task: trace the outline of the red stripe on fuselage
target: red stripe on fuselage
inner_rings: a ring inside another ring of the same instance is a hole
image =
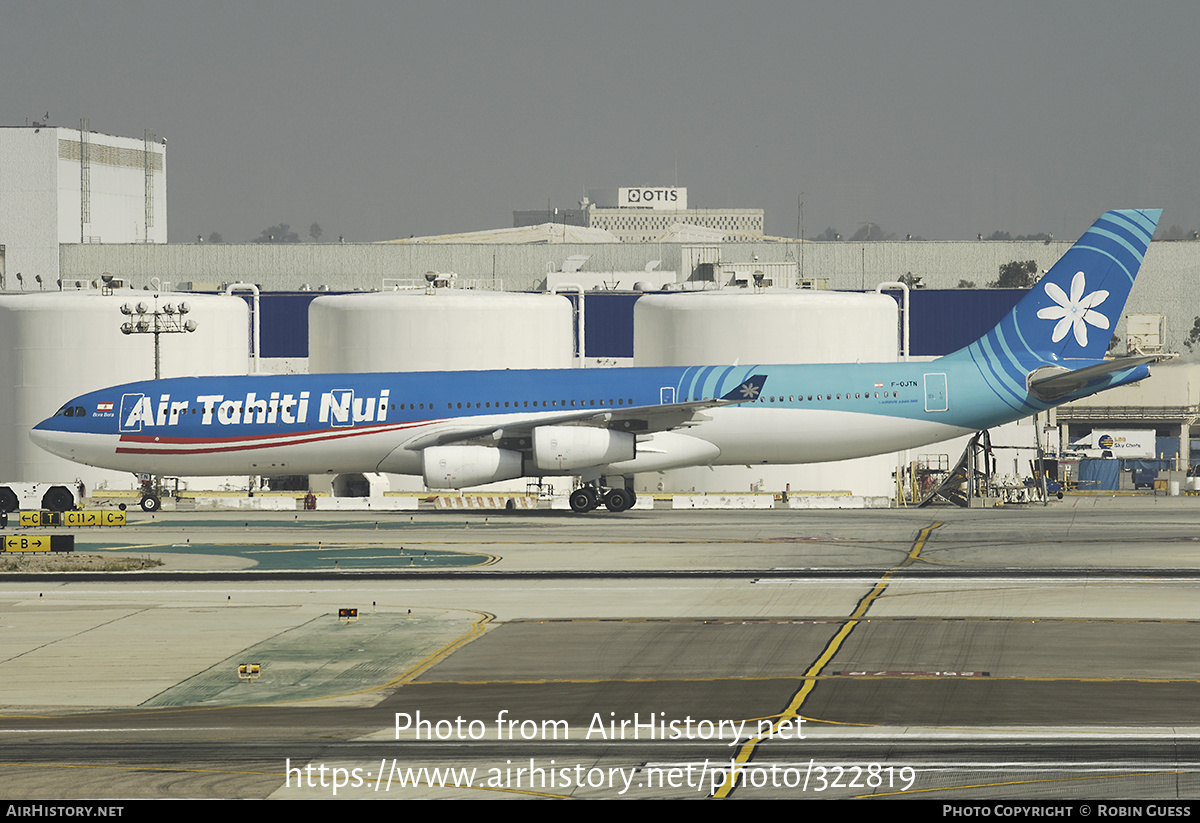
[[[288,434],[272,434],[222,438],[163,438],[150,435],[121,435],[120,442],[155,444],[184,444],[193,448],[138,448],[117,446],[116,454],[193,454],[220,453],[301,445],[345,438],[354,436],[403,431],[443,422],[437,420],[336,429],[318,430]]]

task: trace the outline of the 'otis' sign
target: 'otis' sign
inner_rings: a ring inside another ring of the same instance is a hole
[[[631,187],[618,189],[618,208],[648,208],[662,210],[687,210],[686,188],[666,187]]]

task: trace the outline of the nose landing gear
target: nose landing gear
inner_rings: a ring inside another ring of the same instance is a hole
[[[139,504],[141,509],[146,512],[153,513],[161,510],[161,496],[164,490],[158,478],[154,478],[149,475],[138,475],[140,483],[139,492],[141,496]]]

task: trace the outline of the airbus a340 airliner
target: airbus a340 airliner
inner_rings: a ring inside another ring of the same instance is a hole
[[[32,440],[48,451],[74,461],[111,469],[178,476],[384,472],[421,475],[430,489],[456,489],[520,477],[577,476],[583,484],[571,494],[572,509],[622,511],[633,505],[632,474],[698,465],[812,463],[866,456],[915,447],[1003,424],[1076,398],[1148,377],[1150,357],[1102,359],[1162,211],[1120,210],[1104,214],[994,329],[963,349],[929,362],[446,372],[178,378],[128,384],[80,395],[31,431]]]

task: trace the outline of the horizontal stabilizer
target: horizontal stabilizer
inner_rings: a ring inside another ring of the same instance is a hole
[[[1072,370],[1059,366],[1047,366],[1035,370],[1028,375],[1027,388],[1029,393],[1040,400],[1050,402],[1082,389],[1090,383],[1107,375],[1128,370],[1157,360],[1155,356],[1140,356],[1114,359],[1078,369]]]

